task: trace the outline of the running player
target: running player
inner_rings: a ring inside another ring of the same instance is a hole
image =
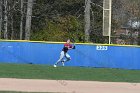
[[[63,48],[60,54],[60,58],[58,60],[54,65],[54,67],[57,67],[57,64],[61,62],[64,67],[64,63],[70,60],[71,60],[71,58],[69,54],[68,53],[67,54],[68,50],[73,49],[75,49],[75,46],[72,46],[70,43],[70,39],[68,39],[66,43],[65,43]],[[66,59],[67,60],[64,59],[65,57]]]

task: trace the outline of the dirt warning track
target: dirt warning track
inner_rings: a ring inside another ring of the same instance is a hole
[[[87,81],[79,81],[61,80],[49,80],[31,79],[24,79],[6,78],[0,78],[0,91],[14,91],[31,92],[51,92],[68,93],[140,93],[140,83],[125,83],[109,82],[105,82]]]

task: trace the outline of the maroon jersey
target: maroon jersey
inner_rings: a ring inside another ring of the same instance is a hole
[[[62,51],[64,51],[65,53],[70,49],[68,48],[72,48],[72,45],[68,43],[65,43],[63,48]]]

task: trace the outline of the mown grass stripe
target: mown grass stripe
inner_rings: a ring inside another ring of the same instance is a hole
[[[14,78],[31,79],[42,79],[59,80],[78,80],[93,81],[97,81],[114,82],[140,82],[140,70],[129,70],[117,69],[99,68],[95,68],[77,67],[60,67],[54,68],[53,66],[43,65],[25,64],[5,64],[1,63],[0,66],[0,78]]]

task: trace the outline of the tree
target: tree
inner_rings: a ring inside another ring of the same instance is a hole
[[[112,17],[113,15],[112,19],[113,18],[112,22],[113,30],[119,31],[117,30],[120,29],[123,27],[127,28],[127,29],[129,32],[130,36],[126,36],[128,35],[124,36],[128,38],[123,38],[124,41],[124,39],[126,40],[128,44],[137,44],[134,42],[137,42],[136,39],[137,41],[136,37],[131,36],[135,33],[135,32],[140,30],[139,27],[137,27],[140,20],[140,13],[139,9],[140,5],[140,1],[138,0],[113,0],[113,12]]]
[[[7,0],[4,0],[4,39],[8,39],[8,18],[7,5]]]
[[[2,12],[3,8],[2,10],[2,4],[3,6],[2,0],[0,0],[0,37],[1,39],[2,31],[2,14],[3,16]]]
[[[25,32],[25,38],[26,40],[30,40],[31,32],[31,26],[32,14],[33,0],[28,0],[27,9],[26,19]]]
[[[20,10],[21,14],[20,25],[20,40],[24,39],[23,38],[23,16],[24,18],[23,9],[23,1],[25,0],[20,0],[21,3],[19,4],[21,4],[20,7],[21,5]]]
[[[31,38],[33,40],[42,40],[65,41],[66,38],[70,38],[74,37],[76,41],[80,42],[83,41],[84,37],[84,4],[83,0],[39,0],[41,1],[37,0],[35,5],[33,9],[33,15],[34,15],[33,19],[32,28],[33,32]],[[55,31],[55,35],[54,33]],[[56,28],[53,28],[54,27]]]
[[[91,7],[90,3],[91,5],[91,0],[85,0],[85,30],[84,28],[85,32],[85,41],[88,42],[90,37],[90,11]]]

